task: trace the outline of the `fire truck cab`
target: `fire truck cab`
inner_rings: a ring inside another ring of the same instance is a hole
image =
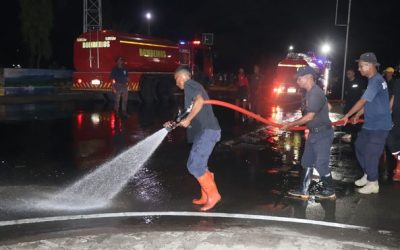
[[[122,56],[124,60],[124,65],[128,70],[129,81],[128,82],[128,91],[138,93],[143,102],[163,101],[167,101],[171,99],[175,89],[175,83],[173,75],[176,68],[181,65],[187,65],[191,70],[198,69],[204,74],[211,79],[213,75],[213,67],[211,49],[210,47],[202,44],[200,40],[175,43],[168,40],[140,35],[135,35],[107,30],[91,31],[84,33],[77,38],[74,43],[74,64],[75,70],[73,80],[73,90],[82,91],[99,91],[105,93],[111,92],[113,83],[111,82],[110,75],[112,68],[116,66],[116,58]]]
[[[306,54],[302,53],[297,53],[291,52],[287,54],[286,58],[279,62],[276,69],[275,76],[273,81],[272,90],[272,99],[291,99],[302,98],[303,92],[298,85],[296,81],[295,75],[298,69],[298,68],[308,66],[314,68],[318,75],[317,84],[319,84],[324,90],[326,92],[329,75],[330,63],[329,61],[323,58],[318,58],[311,52]]]

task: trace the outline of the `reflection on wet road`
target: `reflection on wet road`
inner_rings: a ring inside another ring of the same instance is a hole
[[[41,209],[37,203],[70,184],[161,128],[163,122],[173,117],[177,108],[177,104],[159,105],[129,105],[130,117],[124,121],[114,115],[110,106],[102,103],[71,103],[26,105],[3,105],[0,109],[1,122],[0,127],[0,214],[1,220],[68,214],[75,214],[79,211]],[[300,167],[300,160],[305,138],[304,132],[283,132],[272,127],[268,127],[250,120],[244,123],[237,119],[233,111],[215,107],[215,111],[223,129],[222,140],[216,147],[209,163],[210,168],[215,174],[223,199],[220,205],[216,207],[215,212],[260,214],[345,223],[394,230],[397,226],[400,215],[391,211],[386,211],[386,217],[365,220],[359,214],[368,204],[382,201],[387,198],[377,196],[367,199],[355,193],[352,183],[360,174],[350,145],[339,140],[341,132],[337,129],[331,156],[331,165],[336,185],[338,199],[334,201],[302,201],[290,199],[285,195],[287,190],[297,186]],[[146,164],[114,199],[110,207],[84,212],[153,211],[198,211],[189,201],[200,192],[195,179],[186,171],[186,162],[190,148],[185,141],[185,131],[180,128],[170,133]],[[260,112],[264,117],[269,117],[278,122],[297,119],[301,114],[297,107],[268,106]],[[368,208],[370,213],[377,214],[385,210],[383,204],[373,208]],[[387,195],[393,195],[393,186],[383,187],[383,192],[387,189]],[[338,114],[331,113],[332,120],[338,119]],[[314,180],[313,188],[318,190],[318,183]]]

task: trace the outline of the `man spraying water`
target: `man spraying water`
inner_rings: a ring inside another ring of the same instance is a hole
[[[187,134],[188,142],[193,143],[187,164],[188,171],[198,180],[201,187],[201,198],[192,200],[193,204],[202,205],[201,211],[206,211],[213,208],[221,199],[214,178],[214,174],[209,171],[207,164],[210,156],[216,143],[220,140],[221,134],[221,130],[218,121],[215,116],[211,105],[204,105],[204,101],[210,98],[201,84],[191,79],[191,73],[184,67],[179,67],[175,73],[176,84],[178,88],[184,90],[184,103],[187,116],[176,121],[165,122],[164,127],[172,129],[178,126],[187,128]]]

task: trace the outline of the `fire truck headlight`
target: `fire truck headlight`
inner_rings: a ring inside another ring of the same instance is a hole
[[[289,93],[296,93],[296,88],[292,87],[289,87],[287,91]]]
[[[78,80],[77,78],[77,83],[80,84],[82,83],[82,79],[80,77]]]
[[[93,124],[94,125],[98,125],[100,122],[100,115],[97,113],[93,113],[91,116],[91,120]]]
[[[101,81],[98,79],[93,79],[92,81],[91,79],[91,84],[94,85],[100,85]]]

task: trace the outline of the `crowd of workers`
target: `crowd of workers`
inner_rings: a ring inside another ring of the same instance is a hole
[[[362,80],[356,78],[354,70],[347,70],[346,103],[344,109],[344,116],[341,120],[346,125],[351,117],[354,123],[362,116],[364,116],[364,122],[354,142],[357,160],[363,171],[363,176],[354,183],[359,188],[358,192],[364,194],[379,193],[379,163],[386,144],[397,162],[394,172],[393,180],[399,180],[400,162],[400,138],[399,134],[400,106],[399,94],[400,86],[397,80],[393,77],[394,69],[389,67],[384,71],[385,79],[378,71],[379,64],[374,53],[369,52],[361,55],[358,61],[358,69],[363,77],[368,78],[368,83],[364,92]],[[312,168],[316,168],[321,177],[322,189],[315,197],[322,198],[335,198],[335,193],[329,163],[330,150],[333,139],[333,131],[329,117],[329,105],[327,99],[320,88],[316,87],[316,73],[311,67],[299,68],[297,75],[297,84],[306,90],[306,111],[304,116],[297,120],[284,125],[283,129],[295,126],[306,124],[310,132],[306,142],[301,162],[303,168],[300,183],[299,190],[290,191],[288,195],[304,198],[309,198],[309,187],[312,176]]]
[[[344,116],[341,120],[346,124],[351,120],[355,121],[364,116],[363,126],[346,130],[351,135],[343,138],[348,140],[355,139],[355,153],[364,175],[355,182],[359,193],[370,194],[379,192],[379,162],[386,144],[396,161],[393,180],[400,181],[400,82],[394,76],[394,68],[388,67],[383,71],[384,77],[378,72],[379,63],[374,53],[368,52],[361,55],[357,62],[361,76],[366,77],[369,82],[366,86],[361,78],[356,77],[356,70],[350,69],[346,73],[347,79],[345,97]],[[317,72],[311,67],[307,66],[299,68],[295,77],[298,85],[305,90],[305,111],[300,119],[283,124],[282,131],[295,126],[306,125],[309,131],[301,161],[302,169],[299,188],[288,192],[290,196],[306,199],[310,196],[310,186],[314,167],[318,172],[321,179],[322,187],[314,196],[320,199],[336,199],[335,189],[329,164],[330,152],[334,136],[334,131],[329,116],[330,105],[324,92],[317,84]],[[201,210],[206,211],[213,208],[221,199],[215,180],[214,174],[209,171],[207,164],[214,147],[221,137],[221,129],[210,105],[204,105],[204,101],[210,99],[203,85],[194,80],[190,70],[184,67],[179,67],[176,71],[174,76],[178,88],[184,90],[184,100],[185,110],[190,110],[189,114],[175,125],[186,128],[188,141],[193,143],[187,164],[188,171],[199,181],[201,189],[201,198],[193,200],[193,204],[202,205]],[[248,77],[244,74],[244,69],[240,67],[236,80],[239,102],[249,102],[248,108],[257,109],[257,90],[264,81],[264,77],[260,72],[259,66],[255,64],[252,74]],[[127,74],[122,66],[122,58],[117,58],[117,65],[111,73],[111,78],[115,84],[113,88],[116,97],[115,112],[119,114],[119,100],[122,99],[122,115],[126,115],[126,97],[127,87],[125,83]],[[171,126],[172,122],[166,122],[164,126]]]

